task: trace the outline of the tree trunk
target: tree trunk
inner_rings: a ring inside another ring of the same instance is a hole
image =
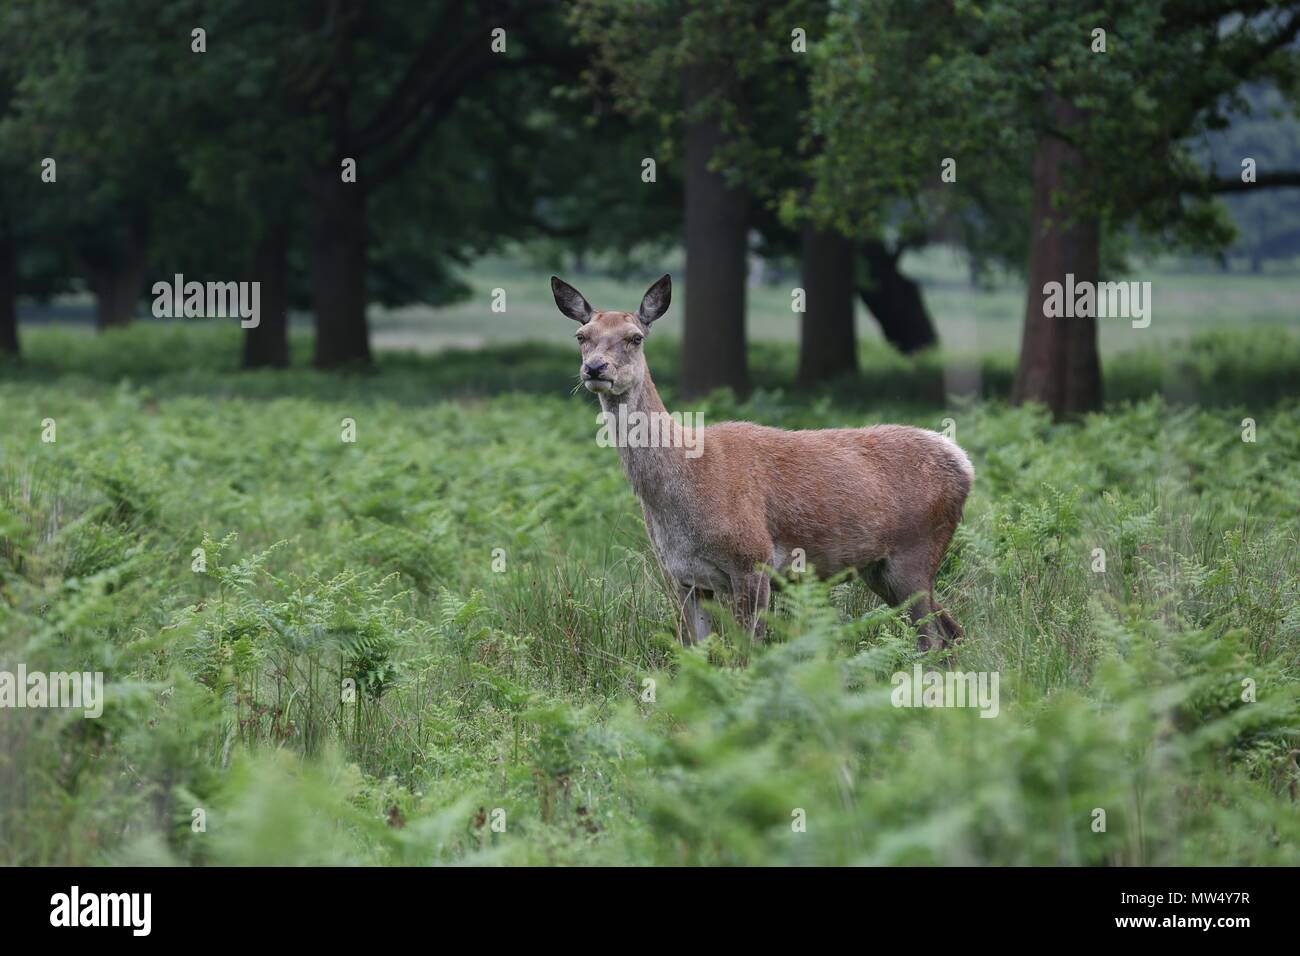
[[[900,272],[897,265],[899,255],[889,250],[883,242],[869,239],[860,245],[869,270],[867,284],[859,288],[859,295],[878,323],[886,340],[902,354],[911,354],[937,344],[938,337],[917,283]]]
[[[96,325],[101,331],[110,328],[127,326],[133,321],[142,290],[148,259],[148,223],[142,216],[134,216],[129,223],[123,239],[119,244],[83,252],[82,258],[89,286],[96,299]]]
[[[276,216],[263,224],[263,230],[253,253],[254,280],[260,281],[260,325],[245,330],[243,366],[247,368],[269,367],[284,368],[289,366],[288,323],[288,250],[290,231],[287,218]]]
[[[0,353],[18,355],[20,351],[17,330],[16,302],[17,298],[17,273],[15,244],[11,235],[6,231],[0,235]]]
[[[1012,403],[1040,402],[1048,406],[1056,420],[1065,420],[1102,408],[1102,386],[1095,317],[1049,317],[1046,313],[1046,283],[1057,282],[1064,288],[1067,274],[1073,274],[1075,287],[1081,282],[1097,283],[1100,269],[1100,224],[1085,203],[1072,202],[1064,213],[1058,201],[1058,193],[1077,190],[1085,184],[1086,162],[1078,148],[1047,131],[1039,139],[1034,155],[1031,236],[1026,314],[1020,359],[1012,393]],[[1055,128],[1066,131],[1080,127],[1084,115],[1077,106],[1052,93],[1048,100]]]
[[[818,229],[810,222],[804,226],[802,248],[802,281],[805,294],[805,309],[800,322],[800,349],[797,381],[801,384],[812,384],[827,378],[857,373],[858,369],[854,305],[854,249],[852,241],[835,231]]]
[[[749,391],[746,350],[745,311],[747,267],[747,201],[743,190],[728,188],[722,175],[708,170],[709,161],[723,141],[722,127],[715,119],[693,117],[686,127],[685,220],[687,279],[681,389],[683,396],[699,396],[717,388],[730,388],[743,398]],[[712,91],[718,72],[697,67],[688,70],[685,83],[686,105],[688,112]]]
[[[343,183],[337,167],[318,170],[312,174],[311,253],[311,280],[315,333],[314,365],[318,368],[332,368],[352,364],[368,364],[371,358],[366,310],[366,220],[365,197],[361,183]]]

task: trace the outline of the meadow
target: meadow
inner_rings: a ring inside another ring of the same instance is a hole
[[[240,372],[237,327],[148,321],[98,337],[49,326],[25,330],[26,361],[0,378],[0,669],[104,671],[108,703],[97,721],[59,710],[0,713],[0,862],[27,864],[1300,864],[1300,768],[1300,333],[1279,323],[1206,324],[1106,355],[1108,410],[1078,424],[1053,425],[1040,410],[1006,405],[1015,353],[999,344],[959,355],[974,389],[953,397],[950,354],[904,360],[867,336],[861,380],[792,391],[793,351],[776,336],[751,348],[757,391],[743,403],[723,393],[690,405],[710,422],[740,417],[792,429],[896,421],[939,429],[946,418],[977,467],[976,485],[938,585],[941,598],[969,635],[951,655],[918,655],[913,629],[856,581],[786,581],[762,646],[727,625],[703,647],[682,650],[639,515],[613,451],[596,446],[596,403],[571,391],[577,366],[564,320],[549,314],[538,344],[507,341],[425,355],[382,353],[374,372],[344,375],[306,370],[307,340],[295,337],[298,366],[286,372]],[[891,675],[915,665],[1000,674],[1000,713],[893,707]],[[677,342],[665,335],[648,343],[650,365],[673,409]]]

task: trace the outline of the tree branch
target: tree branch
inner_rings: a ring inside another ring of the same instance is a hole
[[[1207,180],[1187,180],[1180,185],[1180,191],[1186,193],[1199,193],[1220,194],[1244,192],[1257,189],[1300,187],[1300,170],[1259,174],[1254,182],[1245,182],[1239,177],[1216,178]]]
[[[357,135],[355,141],[357,152],[364,152],[382,145],[398,136],[421,115],[430,102],[443,99],[449,87],[457,87],[456,76],[477,62],[481,63],[490,54],[479,48],[479,44],[467,39],[452,51],[426,79],[426,83],[415,95],[396,99],[384,107]]]
[[[427,139],[451,112],[457,101],[474,78],[486,71],[486,64],[478,61],[473,67],[464,72],[454,84],[444,89],[435,97],[422,105],[423,115],[419,112],[412,116],[406,140],[384,159],[379,164],[371,176],[371,181],[376,184],[383,183],[395,175],[417,156]]]
[[[385,181],[398,172],[418,154],[424,143],[450,113],[471,82],[495,69],[502,70],[553,63],[548,57],[540,55],[525,55],[516,58],[492,57],[497,62],[481,59],[468,62],[461,74],[451,79],[435,98],[421,104],[421,110],[411,117],[405,140],[387,159],[383,160],[371,178],[376,183]]]
[[[477,72],[480,66],[501,58],[490,50],[490,35],[492,27],[512,28],[530,14],[540,13],[549,6],[549,0],[521,0],[506,9],[482,12],[470,21],[464,17],[465,5],[453,0],[457,18],[449,23],[444,20],[446,8],[402,77],[370,120],[357,133],[354,141],[357,152],[364,152],[397,138],[420,117],[430,100],[443,99],[448,89],[460,86],[458,76],[465,68]],[[461,41],[448,53],[438,45],[449,35],[458,35]],[[432,62],[435,57],[439,59],[436,68]]]
[[[431,26],[424,42],[413,58],[406,71],[375,112],[369,123],[356,132],[356,142],[364,147],[371,145],[373,140],[398,114],[403,102],[425,76],[430,61],[438,51],[439,41],[450,35],[458,33],[462,36],[462,41],[453,52],[453,57],[457,56],[474,41],[481,42],[481,37],[471,37],[471,32],[463,29],[463,5],[450,2],[440,10],[436,20]],[[447,20],[453,13],[457,15],[456,30]]]

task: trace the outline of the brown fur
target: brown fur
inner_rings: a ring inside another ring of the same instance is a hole
[[[788,431],[742,422],[726,422],[704,428],[701,456],[691,458],[684,447],[619,447],[619,454],[632,487],[642,503],[648,533],[665,573],[676,585],[688,639],[702,639],[710,625],[698,602],[711,597],[730,602],[742,623],[756,631],[769,602],[770,582],[762,566],[787,571],[798,548],[819,574],[828,575],[853,567],[882,599],[895,607],[910,601],[908,613],[921,630],[921,648],[943,646],[964,636],[956,621],[933,602],[934,579],[962,513],[975,473],[957,445],[935,432],[892,424],[856,429]],[[584,385],[599,395],[604,410],[616,414],[621,403],[629,412],[666,413],[637,342],[668,307],[671,289],[667,275],[649,289],[638,313],[594,311],[576,290],[554,277],[551,284],[560,310],[581,323]],[[689,437],[700,438],[684,426],[674,426]]]

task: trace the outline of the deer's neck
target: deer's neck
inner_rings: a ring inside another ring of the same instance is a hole
[[[689,468],[687,450],[690,446],[689,433],[683,433],[681,425],[671,420],[648,372],[641,384],[621,395],[600,394],[602,410],[616,422],[626,422],[634,426],[631,442],[626,433],[614,432],[619,438],[617,446],[623,468],[636,495],[648,507],[655,509],[679,506],[689,494]],[[642,439],[647,433],[659,439],[650,441],[638,440],[635,428],[638,422],[645,422],[647,431],[640,434]]]

